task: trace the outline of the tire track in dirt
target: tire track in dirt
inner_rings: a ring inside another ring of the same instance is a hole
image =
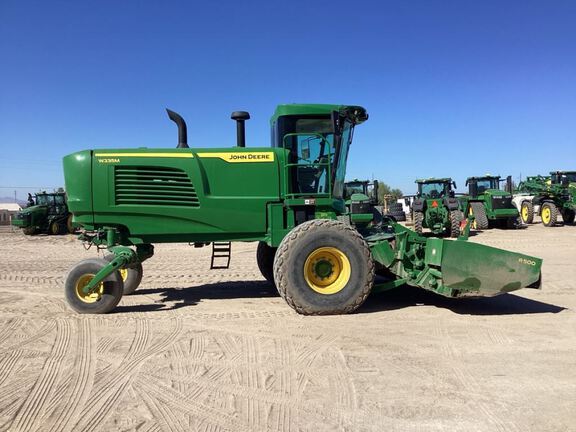
[[[452,337],[445,326],[438,322],[435,329],[436,334],[440,339],[442,352],[447,359],[446,363],[451,370],[451,375],[455,377],[466,392],[478,395],[483,394],[479,389],[479,384],[475,377],[469,372],[465,366],[459,366],[462,361],[461,351],[457,349],[453,342]],[[490,405],[481,400],[476,399],[474,405],[483,415],[486,420],[491,426],[491,430],[502,432],[521,432],[521,430],[514,424],[504,420],[494,412]]]
[[[2,389],[2,385],[8,378],[12,373],[19,361],[22,356],[23,352],[19,350],[15,350],[10,353],[0,360],[0,390]]]
[[[15,349],[19,349],[26,345],[44,337],[52,331],[56,326],[56,320],[51,320],[44,326],[39,330],[32,336],[27,339],[20,341],[9,346],[4,348],[0,349],[0,354],[11,351]]]
[[[2,345],[4,341],[10,338],[13,338],[17,328],[21,327],[23,322],[24,321],[19,318],[13,318],[8,321],[9,324],[6,326],[2,326],[3,332],[0,336],[0,345]]]
[[[174,327],[170,334],[162,337],[160,341],[148,348],[150,328],[147,320],[136,320],[136,334],[128,353],[116,370],[110,372],[97,383],[96,388],[89,397],[94,403],[85,407],[80,416],[80,420],[75,426],[75,430],[89,431],[98,430],[111,415],[112,411],[108,407],[116,406],[117,402],[124,394],[139,371],[140,366],[149,358],[163,351],[173,343],[182,330],[182,321],[178,318],[174,318]]]
[[[27,432],[36,430],[40,425],[39,421],[44,413],[45,406],[50,401],[55,388],[55,383],[57,383],[63,371],[64,362],[70,341],[71,328],[70,321],[64,320],[58,320],[56,325],[57,331],[55,343],[38,379],[18,412],[11,425],[10,430],[14,432],[25,431]]]
[[[186,432],[190,429],[184,424],[182,424],[182,419],[175,416],[173,411],[165,404],[160,402],[155,398],[151,397],[146,391],[141,391],[139,394],[148,408],[154,416],[154,418],[164,426],[163,430],[171,432]]]
[[[72,431],[74,425],[77,421],[81,411],[87,401],[93,385],[96,367],[96,356],[93,332],[90,319],[82,319],[80,323],[77,341],[76,357],[74,367],[76,371],[71,378],[73,385],[72,389],[67,399],[64,403],[60,403],[56,410],[57,414],[53,421],[52,425],[48,430],[49,432],[64,431]]]

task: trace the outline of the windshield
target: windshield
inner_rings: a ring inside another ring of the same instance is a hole
[[[573,183],[576,182],[576,172],[574,173],[564,173],[560,174],[560,182],[565,181],[566,178],[569,183]]]
[[[440,182],[433,183],[419,183],[419,194],[426,197],[433,198],[438,198],[443,197],[448,190],[448,184]]]
[[[39,205],[50,205],[51,201],[51,197],[50,197],[47,195],[36,195],[36,204]]]
[[[353,135],[353,125],[348,121],[346,121],[342,132],[341,146],[336,168],[333,195],[336,198],[343,198],[344,186],[346,171],[346,166],[349,148]]]
[[[350,196],[353,194],[366,194],[366,190],[365,185],[363,182],[349,182],[345,184],[345,196]]]
[[[499,182],[497,178],[491,178],[487,179],[481,179],[477,180],[477,193],[480,194],[484,192],[489,189],[499,189]]]

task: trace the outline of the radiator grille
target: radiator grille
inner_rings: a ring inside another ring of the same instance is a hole
[[[501,209],[510,209],[515,207],[512,203],[512,197],[510,196],[493,196],[492,199],[492,207],[494,210]]]
[[[115,166],[115,201],[116,205],[130,204],[141,205],[170,206],[200,207],[199,201],[194,187],[188,175],[181,169],[169,167],[131,166]]]

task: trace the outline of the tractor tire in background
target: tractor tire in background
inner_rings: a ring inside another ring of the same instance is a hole
[[[134,293],[140,284],[143,276],[143,269],[142,264],[139,262],[135,264],[132,264],[128,267],[117,271],[121,278],[123,282],[123,295],[129,295]],[[111,262],[115,256],[114,254],[108,254],[103,257],[106,262]]]
[[[73,224],[73,215],[71,214],[69,214],[66,221],[66,225],[68,232],[68,233],[72,234],[75,232],[75,228]]]
[[[480,230],[484,230],[489,228],[489,222],[487,218],[485,209],[483,204],[479,202],[470,202],[470,213],[475,216],[475,221],[473,225],[474,228]]]
[[[260,241],[258,244],[256,256],[257,262],[258,267],[262,275],[269,283],[274,284],[274,270],[273,272],[274,259],[276,252],[277,248],[274,248],[267,245],[267,243]]]
[[[300,314],[309,315],[322,315],[351,313],[365,301],[373,286],[375,267],[368,245],[362,237],[354,228],[336,220],[316,219],[297,226],[284,237],[277,251],[274,261],[274,277],[279,293],[290,306]]]
[[[422,234],[423,230],[424,213],[420,212],[414,211],[412,215],[414,226],[413,228],[416,233],[421,234]]]
[[[542,223],[547,227],[552,227],[556,225],[558,214],[558,210],[555,204],[551,202],[546,202],[542,205],[540,215],[541,215]]]
[[[67,276],[65,283],[65,296],[69,306],[78,313],[87,314],[103,314],[111,311],[118,305],[123,293],[123,283],[119,272],[114,272],[98,285],[92,293],[83,293],[82,288],[87,285],[94,276],[97,273],[109,263],[103,259],[97,258],[92,258],[80,262],[73,267]]]
[[[26,227],[24,228],[23,229],[23,233],[26,235],[33,235],[37,233],[36,227]]]
[[[450,221],[449,236],[452,238],[457,238],[460,234],[461,213],[461,211],[457,210],[452,210],[449,215]]]
[[[564,208],[561,212],[563,220],[565,224],[573,224],[576,216],[576,214],[574,210]]]
[[[49,226],[49,230],[50,234],[55,235],[59,235],[63,234],[65,230],[65,226],[61,223],[57,221],[53,221]]]
[[[510,229],[515,229],[521,226],[522,224],[521,218],[522,217],[518,216],[517,217],[513,217],[505,219],[505,228]]]
[[[531,224],[533,223],[534,215],[534,208],[532,203],[528,201],[524,201],[521,205],[520,213],[521,219],[524,224]]]

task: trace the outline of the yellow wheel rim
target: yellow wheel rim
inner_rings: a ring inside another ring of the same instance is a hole
[[[304,264],[304,277],[311,289],[318,293],[328,295],[337,293],[343,289],[349,281],[351,273],[351,266],[349,261],[345,254],[338,249],[333,247],[323,247],[315,250],[309,255]]]
[[[546,206],[542,209],[542,213],[541,218],[542,216],[542,221],[546,224],[548,224],[550,222],[551,218],[551,213],[550,208]]]
[[[477,228],[477,224],[476,219],[474,219],[471,225],[471,229],[472,228],[476,230]],[[473,213],[474,215],[473,210],[471,206],[469,209],[469,215],[473,215]]]
[[[125,268],[123,268],[119,270],[121,277],[123,281],[126,281],[128,274],[128,270]]]
[[[528,217],[528,207],[526,206],[522,206],[521,211],[521,213],[523,221],[527,221]]]
[[[91,292],[87,293],[83,293],[83,288],[94,278],[95,274],[85,274],[78,279],[76,283],[76,294],[78,298],[82,301],[86,303],[94,303],[99,301],[104,291],[104,286],[101,281]]]

